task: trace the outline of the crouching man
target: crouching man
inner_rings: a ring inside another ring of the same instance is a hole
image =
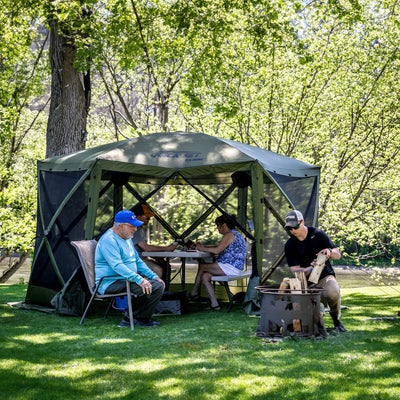
[[[285,255],[289,266],[292,273],[299,271],[304,271],[307,278],[309,277],[316,263],[317,254],[325,254],[325,264],[318,281],[315,285],[309,285],[310,288],[316,288],[323,289],[321,296],[322,301],[326,301],[330,309],[330,313],[336,330],[340,332],[347,332],[340,320],[341,310],[341,298],[340,289],[335,278],[335,273],[329,259],[339,260],[341,257],[340,251],[335,246],[327,234],[323,231],[314,227],[305,227],[303,215],[299,210],[292,210],[286,216],[286,223],[285,227],[292,235],[285,245]]]
[[[102,277],[107,276],[102,282],[98,290],[99,294],[111,294],[125,291],[126,287],[125,279],[131,282],[131,293],[137,296],[133,303],[133,314],[136,326],[152,327],[160,323],[151,318],[163,294],[165,287],[164,281],[155,273],[148,268],[138,255],[131,240],[136,229],[144,223],[135,218],[134,213],[128,210],[122,210],[115,215],[113,227],[108,230],[100,239],[97,245],[95,255],[95,265],[96,285]],[[119,326],[124,327],[129,327],[130,323],[129,318],[125,315]]]

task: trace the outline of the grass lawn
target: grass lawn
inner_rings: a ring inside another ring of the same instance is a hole
[[[203,311],[180,316],[163,316],[158,318],[161,322],[160,327],[128,329],[116,327],[122,316],[115,313],[105,320],[99,315],[90,315],[83,326],[79,326],[79,318],[62,316],[13,308],[3,303],[24,300],[26,285],[0,285],[0,396],[1,400],[12,399],[52,400],[59,399],[129,399],[138,400],[171,399],[177,400],[202,399],[242,400],[247,399],[277,399],[284,400],[343,399],[400,399],[400,318],[393,320],[368,320],[373,317],[395,316],[400,308],[400,286],[342,289],[343,304],[350,308],[343,310],[342,321],[349,332],[339,335],[331,334],[326,340],[290,339],[272,343],[254,336],[259,317],[245,315],[240,305],[235,305],[231,313]],[[325,317],[326,328],[333,327],[329,315]]]

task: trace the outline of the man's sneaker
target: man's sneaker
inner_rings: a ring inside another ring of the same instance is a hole
[[[160,325],[160,322],[149,318],[143,319],[138,319],[134,318],[133,323],[134,321],[134,326],[145,327],[151,327]],[[130,322],[129,317],[124,316],[122,320],[118,325],[118,327],[130,327]]]
[[[339,332],[347,332],[347,331],[343,325],[340,321],[338,321],[334,324],[335,326],[335,330]]]
[[[145,318],[147,319],[136,319],[134,320],[135,326],[144,327],[152,327],[160,325],[160,322],[149,318]]]
[[[130,327],[130,322],[129,318],[125,317],[124,317],[120,323],[119,322],[118,327]]]

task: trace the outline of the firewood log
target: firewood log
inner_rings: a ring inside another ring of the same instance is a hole
[[[318,283],[321,273],[325,266],[326,256],[325,254],[320,254],[322,253],[318,254],[317,259],[316,265],[314,266],[312,271],[308,279],[310,282],[314,283]]]
[[[290,278],[288,277],[284,277],[280,285],[278,293],[287,293],[290,288]]]

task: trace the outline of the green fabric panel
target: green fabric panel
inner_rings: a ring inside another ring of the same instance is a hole
[[[50,304],[51,300],[57,293],[57,291],[43,287],[34,286],[29,284],[27,289],[26,300],[25,298],[25,303],[30,304],[35,304],[47,306]]]

